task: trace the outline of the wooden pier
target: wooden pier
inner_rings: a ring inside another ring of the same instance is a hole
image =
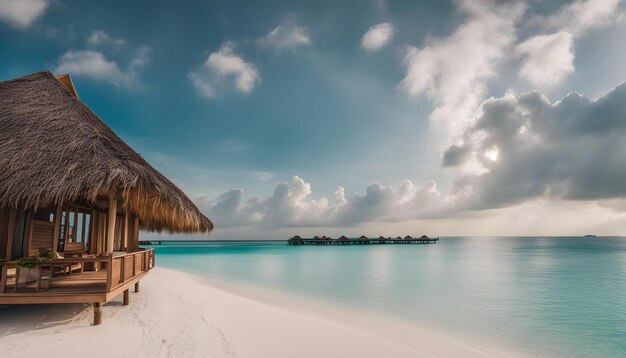
[[[317,238],[292,238],[288,240],[288,245],[358,245],[381,244],[435,244],[440,238],[411,238],[407,239],[403,238],[347,238],[343,239]]]

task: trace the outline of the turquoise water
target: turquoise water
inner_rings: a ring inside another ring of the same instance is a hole
[[[534,356],[547,357],[626,357],[626,238],[443,238],[435,245],[294,246],[281,242],[218,242],[200,245],[157,245],[157,265],[189,271],[204,276],[277,290],[309,298],[336,302],[340,305],[347,304],[451,331],[466,332],[517,348]]]

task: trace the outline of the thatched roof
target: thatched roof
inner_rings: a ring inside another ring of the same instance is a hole
[[[298,235],[296,235],[291,238],[293,239],[300,239],[302,238]]]
[[[426,235],[423,235],[419,238],[422,239],[427,239],[430,238]]]
[[[347,237],[342,235],[342,236],[337,239],[339,240],[348,240],[348,238]]]
[[[405,240],[409,240],[413,239],[413,237],[409,235],[408,235],[404,237]]]
[[[378,240],[379,239],[381,239],[381,240],[386,238],[383,236],[379,236]]]
[[[113,197],[118,198],[118,204],[131,213],[139,216],[141,229],[152,231],[187,232],[207,232],[213,229],[213,223],[204,216],[186,195],[127,145],[93,112],[77,97],[69,77],[56,77],[47,70],[20,78],[0,82],[0,207],[25,207],[34,209],[51,205],[84,201],[97,206],[102,199]]]
[[[320,237],[316,235],[316,236],[313,237],[313,239],[322,239]]]

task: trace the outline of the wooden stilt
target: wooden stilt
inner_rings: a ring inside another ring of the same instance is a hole
[[[123,305],[129,305],[129,289],[125,289],[123,293]]]
[[[134,292],[137,292],[135,293],[139,292],[139,282],[137,282],[136,281],[135,286]]]
[[[100,302],[96,302],[93,304],[94,312],[94,325],[100,325],[102,321],[102,303]]]

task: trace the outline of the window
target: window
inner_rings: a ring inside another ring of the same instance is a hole
[[[84,248],[88,246],[91,233],[90,227],[91,219],[91,211],[87,209],[72,207],[74,208],[64,208],[61,214],[59,237],[59,241],[58,245],[59,251],[73,250],[80,247]]]

